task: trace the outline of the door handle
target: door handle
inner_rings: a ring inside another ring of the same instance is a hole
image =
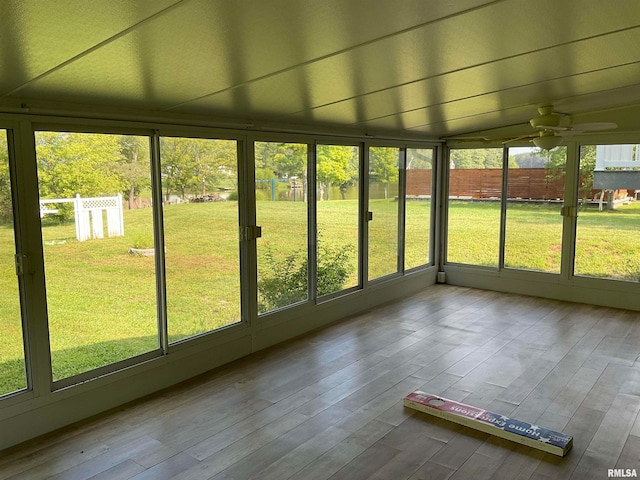
[[[240,227],[240,239],[246,241],[251,241],[262,237],[262,227],[255,225],[251,226]]]

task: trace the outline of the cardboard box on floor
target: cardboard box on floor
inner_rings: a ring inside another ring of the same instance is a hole
[[[404,398],[404,405],[410,408],[506,439],[550,453],[563,457],[572,447],[573,437],[564,433],[558,432],[519,420],[511,418],[468,405],[420,391],[416,391],[411,393]]]

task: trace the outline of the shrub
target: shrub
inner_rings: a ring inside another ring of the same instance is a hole
[[[143,249],[154,248],[154,239],[152,234],[148,233],[147,234],[143,233],[137,233],[133,238],[132,247],[138,249]]]
[[[317,293],[319,297],[325,295],[341,290],[350,274],[351,268],[350,258],[355,249],[353,246],[349,245],[336,246],[327,244],[319,240],[318,253],[317,276]]]
[[[306,250],[300,249],[282,258],[276,258],[270,246],[266,245],[264,259],[268,268],[261,272],[261,277],[258,283],[258,289],[259,297],[258,302],[259,312],[267,312],[307,299],[307,281],[308,263]],[[323,242],[319,242],[317,272],[317,294],[321,296],[341,290],[350,272],[350,264],[349,260],[353,247],[349,245],[335,246],[328,245]]]

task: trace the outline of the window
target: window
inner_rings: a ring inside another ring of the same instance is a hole
[[[450,150],[449,193],[448,199],[447,262],[452,263],[497,267],[499,262],[500,225],[501,211],[503,148],[481,148],[479,149],[454,149]]]
[[[640,204],[637,200],[637,194],[640,190],[640,171],[638,167],[639,146],[632,144],[620,145],[585,145],[580,147],[580,163],[578,189],[578,195],[580,210],[577,220],[574,274],[578,276],[605,278],[636,282],[640,281],[640,242],[637,237],[640,223]]]
[[[359,148],[355,146],[329,145],[317,145],[316,175],[317,233],[318,242],[317,257],[317,293],[319,297],[354,287],[359,286],[358,269],[359,237]]]
[[[238,236],[237,145],[235,141],[207,139],[160,137],[165,251],[167,317],[169,340],[173,342],[236,323],[241,320],[239,241]]]
[[[257,251],[258,259],[258,313],[262,314],[300,302],[308,300],[308,236],[307,167],[308,149],[307,144],[267,142],[255,142],[256,213],[257,224],[262,227],[262,236],[258,241]]]
[[[432,193],[433,178],[432,173],[433,149],[418,149],[408,148],[406,154],[405,235],[405,269],[409,269],[430,263],[430,240]]]
[[[20,297],[14,259],[15,249],[14,214],[8,152],[7,131],[0,129],[0,246],[0,313],[0,396],[27,388],[23,335],[20,305]]]
[[[369,189],[368,254],[368,276],[370,280],[397,272],[399,265],[398,259],[399,207],[399,171],[400,149],[391,147],[370,147],[369,152]]]
[[[508,193],[506,215],[505,255],[504,263],[506,267],[556,273],[560,273],[561,263],[562,234],[563,218],[559,213],[564,201],[566,147],[558,147],[550,151],[544,151],[539,148],[509,148]]]
[[[149,138],[138,136],[56,132],[36,132],[36,147],[45,267],[53,380],[60,380],[155,350],[159,348],[156,297],[153,222],[151,192]]]

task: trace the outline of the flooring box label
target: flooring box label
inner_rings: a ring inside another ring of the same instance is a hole
[[[571,448],[573,441],[573,437],[569,435],[491,412],[475,407],[419,391],[415,391],[406,396],[404,400],[405,406],[429,414],[478,430],[557,455],[564,456]]]

